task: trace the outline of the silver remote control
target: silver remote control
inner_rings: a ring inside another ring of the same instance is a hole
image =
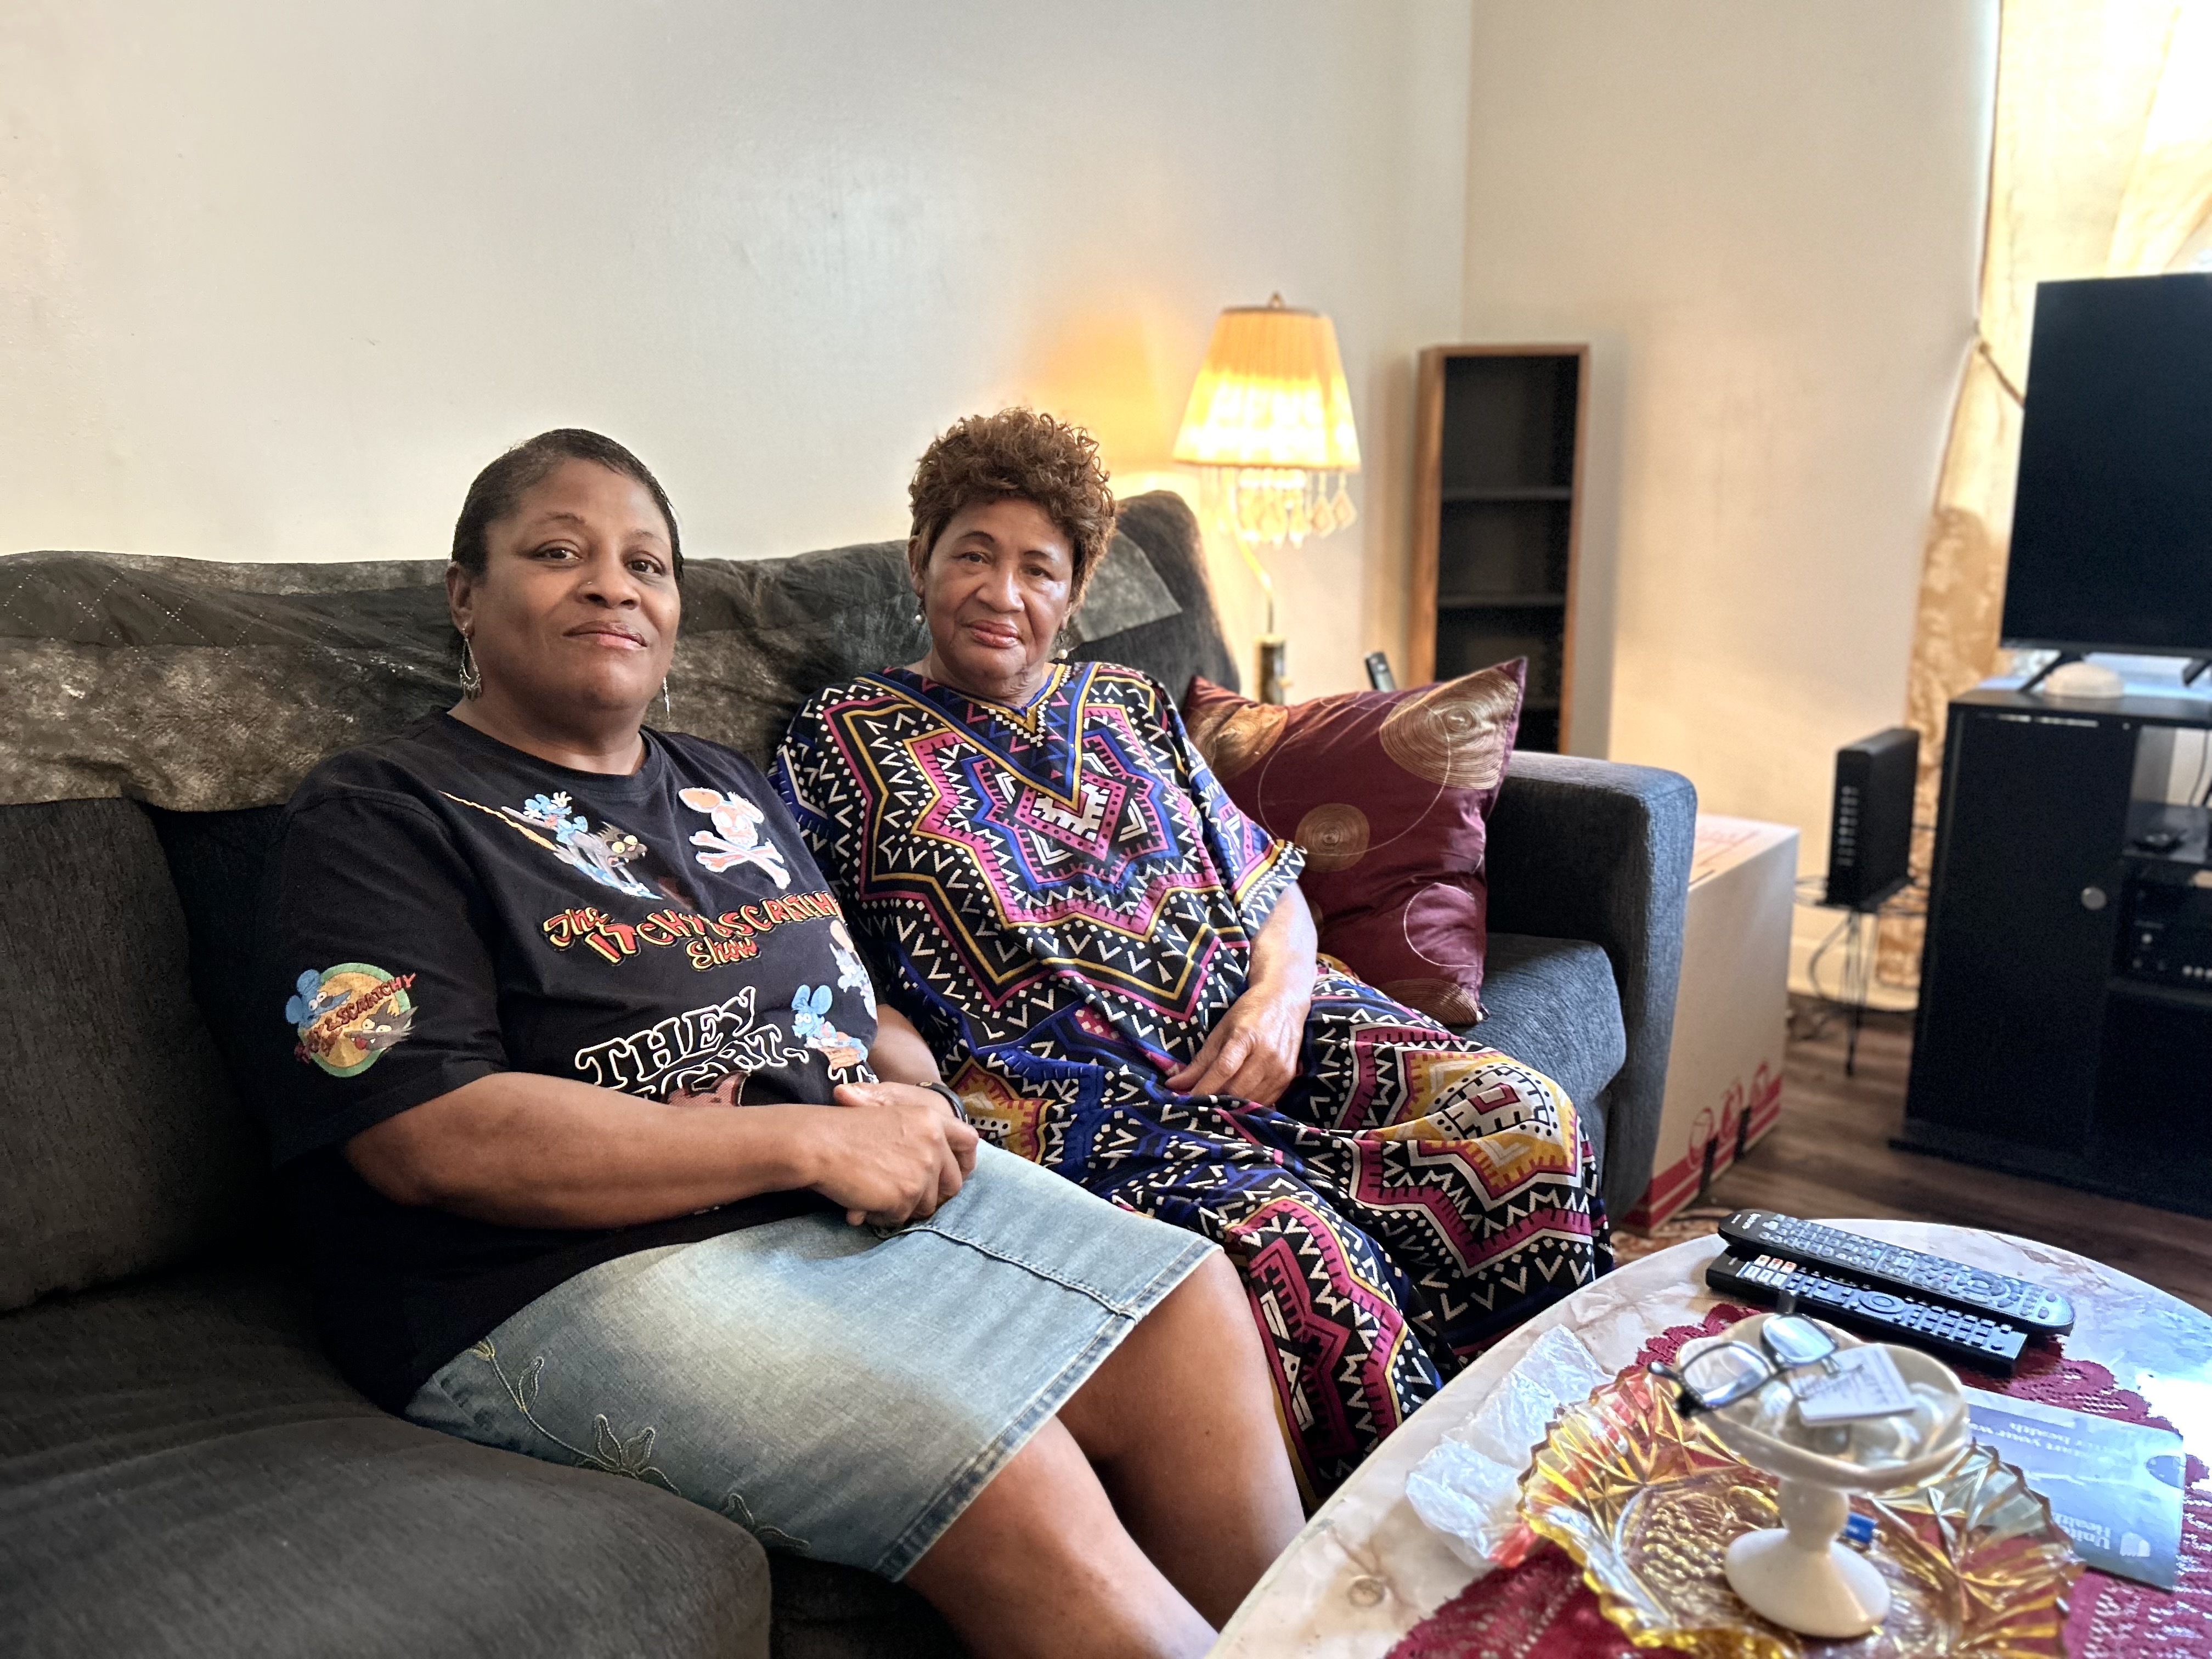
[[[1718,1235],[1741,1255],[1779,1255],[1815,1271],[1998,1319],[2038,1334],[2061,1334],[2073,1328],[2075,1312],[2066,1297],[2053,1291],[1951,1259],[1929,1255],[1774,1212],[1747,1209],[1735,1212],[1718,1225]]]

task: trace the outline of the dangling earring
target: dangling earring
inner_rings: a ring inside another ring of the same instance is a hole
[[[663,684],[663,696],[665,717],[672,719],[672,703],[671,700],[668,679],[665,675]]]
[[[473,657],[470,637],[464,633],[462,652],[458,677],[464,699],[474,701],[481,697],[483,687],[480,670]]]
[[[926,628],[926,619],[921,611],[918,607],[912,619],[913,625],[917,628]]]

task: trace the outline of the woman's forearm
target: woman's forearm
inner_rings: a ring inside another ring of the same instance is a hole
[[[1252,989],[1309,994],[1316,968],[1317,935],[1311,912],[1298,887],[1294,883],[1284,890],[1252,945],[1249,986]]]
[[[823,1177],[810,1118],[835,1114],[835,1107],[772,1105],[740,1108],[665,1104],[576,1082],[526,1072],[489,1075],[374,1126],[348,1142],[349,1161],[372,1186],[397,1202],[441,1208],[501,1224],[584,1228],[620,1226],[671,1218],[763,1193],[811,1187]]]
[[[1296,1074],[1305,1021],[1314,988],[1316,957],[1316,930],[1311,914],[1297,887],[1286,887],[1253,943],[1247,986],[1207,1032],[1195,1055],[1166,1077],[1169,1087],[1188,1094],[1227,1094],[1268,1104],[1278,1101]]]

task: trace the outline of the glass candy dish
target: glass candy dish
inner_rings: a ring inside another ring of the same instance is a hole
[[[1870,1635],[1828,1641],[1786,1631],[1753,1614],[1729,1587],[1723,1562],[1729,1543],[1747,1532],[1778,1525],[1778,1480],[1733,1455],[1699,1417],[1684,1418],[1673,1406],[1674,1386],[1637,1369],[1559,1413],[1522,1484],[1522,1510],[1531,1528],[1574,1557],[1608,1619],[1639,1647],[1669,1646],[1705,1659],[1788,1659],[1849,1653],[1852,1659],[1914,1659],[1947,1654],[1984,1659],[2063,1659],[2066,1593],[2081,1568],[2042,1498],[1987,1449],[1969,1443],[1921,1490],[1858,1501],[1875,1523],[1866,1556],[1890,1591],[1887,1615]]]
[[[1970,1440],[1966,1401],[1955,1374],[1937,1360],[1908,1347],[1881,1346],[1870,1356],[1887,1359],[1909,1409],[1817,1424],[1803,1420],[1796,1390],[1800,1380],[1819,1381],[1810,1364],[1798,1365],[1786,1381],[1766,1363],[1771,1335],[1788,1334],[1783,1349],[1826,1350],[1825,1368],[1841,1365],[1844,1349],[1864,1350],[1868,1346],[1816,1322],[1760,1314],[1744,1319],[1714,1338],[1686,1345],[1679,1358],[1686,1377],[1714,1359],[1736,1384],[1765,1376],[1765,1384],[1711,1411],[1706,1424],[1723,1445],[1748,1464],[1778,1478],[1778,1526],[1744,1532],[1729,1544],[1723,1562],[1729,1584],[1753,1613],[1799,1633],[1833,1638],[1863,1636],[1882,1624],[1891,1595],[1880,1571],[1840,1540],[1852,1494],[1915,1491],[1927,1484],[1963,1450]]]

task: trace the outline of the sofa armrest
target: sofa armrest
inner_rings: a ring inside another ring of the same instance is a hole
[[[1486,859],[1493,930],[1592,941],[1607,951],[1620,989],[1627,1058],[1606,1094],[1602,1180],[1608,1212],[1616,1218],[1626,1214],[1647,1184],[1656,1144],[1680,964],[1686,890],[1695,834],[1696,793],[1689,780],[1670,770],[1526,751],[1513,756],[1490,821]]]

